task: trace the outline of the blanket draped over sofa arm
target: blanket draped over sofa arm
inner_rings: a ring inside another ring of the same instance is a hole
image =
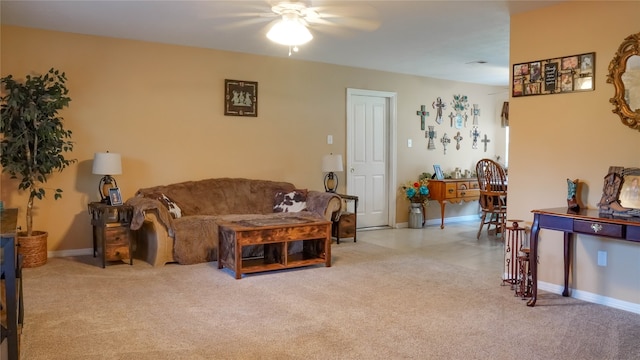
[[[306,204],[307,210],[317,214],[329,220],[334,220],[337,215],[339,216],[339,212],[341,208],[341,198],[334,193],[315,191],[309,191],[307,195]]]
[[[136,196],[127,200],[126,205],[134,206],[134,212],[130,227],[133,230],[137,230],[141,228],[145,219],[145,212],[151,210],[156,210],[159,221],[166,227],[170,237],[173,237],[175,232],[171,216],[166,208],[157,200],[140,196]]]

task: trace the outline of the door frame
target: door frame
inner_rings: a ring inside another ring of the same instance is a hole
[[[350,169],[352,164],[350,162],[351,156],[350,152],[354,131],[354,123],[352,107],[352,96],[363,96],[382,97],[387,99],[388,103],[388,116],[387,123],[388,135],[386,171],[386,181],[388,185],[388,196],[387,201],[388,213],[387,226],[396,227],[396,201],[397,171],[397,142],[396,138],[397,128],[397,93],[395,92],[368,90],[351,88],[347,88],[346,99],[347,136],[346,137],[346,157],[347,161],[346,166],[346,187],[347,193],[352,193],[352,177]]]

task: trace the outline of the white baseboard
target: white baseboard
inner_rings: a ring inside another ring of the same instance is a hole
[[[479,218],[478,215],[465,215],[467,216],[451,217],[445,217],[445,226],[449,223],[465,222],[474,221],[478,221]],[[442,220],[438,219],[428,219],[425,225],[428,226],[434,226],[432,225],[440,226]],[[397,228],[408,228],[408,222],[404,222],[402,223],[398,223],[394,226]]]
[[[580,300],[610,307],[631,312],[636,314],[640,314],[640,304],[629,302],[608,297],[601,295],[579,290],[569,288],[570,297]],[[538,281],[538,289],[557,294],[562,294],[564,287],[563,285],[559,285]]]
[[[48,251],[48,255],[47,255],[49,258],[60,257],[81,256],[86,255],[93,255],[93,249],[91,248],[87,248],[83,249],[73,249],[69,250],[53,251]]]

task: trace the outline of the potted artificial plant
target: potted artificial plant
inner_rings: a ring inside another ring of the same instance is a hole
[[[33,207],[35,198],[41,200],[45,197],[46,190],[43,186],[53,172],[62,170],[76,160],[65,159],[64,153],[73,150],[73,144],[70,139],[72,132],[64,129],[62,119],[57,112],[66,107],[71,100],[67,95],[69,90],[65,87],[66,74],[52,68],[44,75],[33,76],[27,75],[24,82],[17,81],[11,74],[1,78],[0,117],[0,163],[3,172],[18,180],[18,191],[27,191],[29,195],[26,210],[26,231],[19,231],[17,238],[20,252],[23,256],[23,266],[32,267],[43,265],[47,259],[47,232],[33,230]],[[54,199],[61,198],[62,189],[54,189]]]

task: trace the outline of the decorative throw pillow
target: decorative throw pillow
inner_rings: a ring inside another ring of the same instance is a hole
[[[306,209],[306,205],[307,189],[296,189],[291,192],[287,193],[283,192],[276,192],[273,210],[274,213],[281,212],[298,212],[302,211]]]
[[[176,219],[180,218],[182,216],[181,212],[181,208],[171,199],[163,193],[151,193],[145,195],[145,197],[155,199],[161,202],[167,209],[173,218]]]

